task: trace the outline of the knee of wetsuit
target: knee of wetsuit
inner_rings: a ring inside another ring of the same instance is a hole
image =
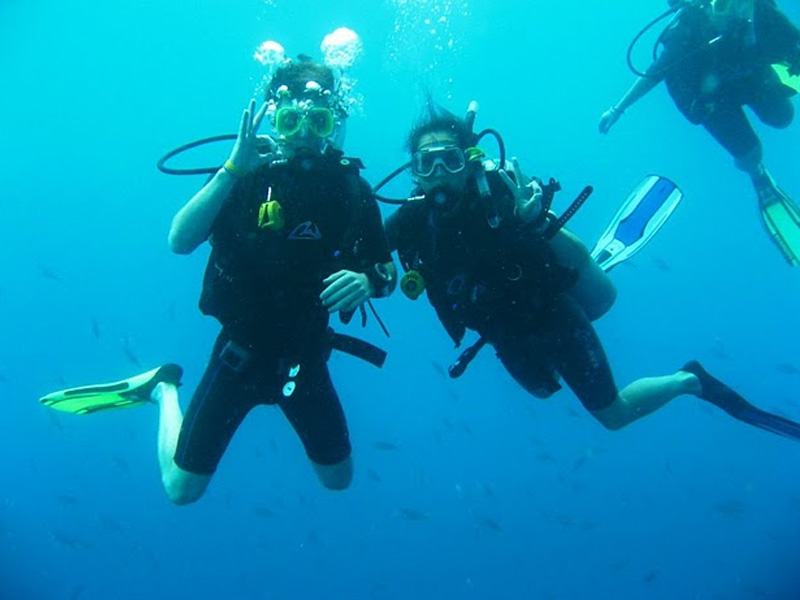
[[[735,158],[735,164],[738,169],[744,171],[752,176],[759,171],[763,158],[763,149],[761,143],[757,142],[755,146],[751,150],[744,154]]]
[[[790,99],[782,99],[782,101],[774,107],[774,110],[770,112],[770,114],[762,116],[761,120],[766,124],[777,129],[785,129],[793,122],[794,114],[794,107]]]

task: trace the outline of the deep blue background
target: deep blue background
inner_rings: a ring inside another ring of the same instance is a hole
[[[691,398],[681,398],[659,413],[617,434],[604,431],[567,391],[546,402],[527,397],[486,350],[461,381],[451,383],[440,371],[456,355],[424,300],[413,304],[400,295],[377,303],[394,336],[382,341],[374,323],[364,335],[392,350],[384,371],[337,355],[330,364],[350,421],[357,475],[350,491],[335,495],[320,488],[291,429],[272,408],[256,411],[238,432],[205,499],[188,509],[171,507],[160,488],[155,452],[156,412],[149,408],[84,418],[47,412],[35,400],[52,389],[124,377],[144,367],[175,360],[186,368],[184,406],[202,370],[217,328],[195,309],[206,250],[187,258],[170,255],[165,239],[171,217],[203,182],[197,178],[167,178],[153,168],[160,154],[184,141],[233,130],[262,74],[252,52],[266,38],[317,57],[322,36],[344,24],[360,33],[366,50],[356,70],[364,111],[350,120],[347,152],[364,157],[371,182],[404,160],[402,140],[419,108],[423,85],[457,113],[473,98],[481,102],[479,125],[499,128],[526,171],[564,182],[561,207],[588,182],[597,192],[571,225],[591,245],[631,187],[647,172],[664,173],[681,184],[687,199],[647,251],[612,275],[621,292],[617,305],[598,325],[619,382],[671,371],[695,357],[759,405],[800,419],[797,387],[800,281],[762,231],[749,182],[705,133],[682,120],[662,88],[628,112],[607,138],[597,134],[597,118],[632,82],[622,60],[628,41],[666,3],[479,0],[214,1],[121,0],[106,3],[3,0],[0,6],[0,386],[0,599],[282,598],[798,598],[800,488],[797,473],[800,446],[741,424]],[[800,128],[777,132],[761,127],[769,167],[786,191],[800,198]],[[798,22],[800,7],[788,0],[783,8]],[[405,194],[407,180],[390,191]],[[410,509],[427,517],[408,519]]]

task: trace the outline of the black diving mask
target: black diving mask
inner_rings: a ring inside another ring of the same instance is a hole
[[[441,165],[449,174],[456,174],[462,172],[466,167],[466,156],[463,150],[457,146],[441,146],[422,149],[413,154],[411,165],[413,172],[416,176],[423,177],[430,177],[434,172],[437,165]]]

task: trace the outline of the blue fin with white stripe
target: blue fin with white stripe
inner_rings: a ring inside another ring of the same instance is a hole
[[[611,223],[600,238],[591,254],[592,257],[606,273],[615,266],[631,257],[644,247],[664,224],[683,198],[683,194],[676,184],[664,177],[651,175],[644,178],[628,197],[616,214]]]

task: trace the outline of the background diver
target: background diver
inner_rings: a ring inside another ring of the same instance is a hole
[[[661,16],[676,15],[656,43],[664,48],[646,72],[636,71],[630,60],[631,51],[639,38],[655,21],[639,34],[629,50],[629,66],[639,77],[626,94],[602,115],[599,126],[600,133],[607,133],[627,109],[663,81],[679,110],[692,123],[702,125],[734,158],[736,166],[749,175],[756,192],[763,223],[790,265],[800,265],[800,209],[777,185],[764,165],[762,145],[742,107],[749,106],[764,124],[779,128],[788,127],[793,120],[794,110],[790,99],[800,88],[800,30],[778,9],[774,0],[696,0],[677,2],[673,0],[669,3],[674,8]]]
[[[406,272],[400,287],[414,300],[424,290],[444,327],[458,347],[469,328],[482,336],[451,368],[451,376],[458,376],[482,345],[491,344],[507,371],[523,388],[543,399],[558,391],[560,375],[592,416],[609,429],[617,430],[657,410],[672,399],[685,394],[700,397],[747,423],[800,440],[800,424],[756,408],[693,360],[672,375],[639,379],[618,391],[603,348],[591,322],[609,310],[615,299],[615,289],[595,256],[608,268],[616,263],[608,257],[631,255],[624,250],[629,244],[640,245],[641,239],[630,238],[624,222],[637,221],[636,231],[653,233],[678,201],[674,185],[653,184],[649,179],[630,197],[602,240],[591,255],[577,237],[566,231],[547,209],[548,184],[525,178],[514,160],[512,172],[491,168],[475,145],[482,135],[473,135],[470,124],[428,101],[425,112],[408,137],[412,173],[418,186],[416,197],[407,201],[385,221],[386,233]]]
[[[380,366],[384,353],[359,340],[332,333],[328,326],[330,312],[350,313],[370,298],[388,295],[394,287],[396,275],[378,209],[368,184],[359,176],[360,160],[344,158],[339,146],[347,113],[333,70],[302,57],[297,61],[288,61],[275,72],[266,90],[266,101],[257,113],[254,99],[242,115],[238,137],[228,160],[174,218],[168,239],[173,252],[187,255],[208,239],[212,247],[199,304],[202,312],[215,317],[223,325],[207,366],[184,417],[179,406],[177,389],[182,369],[170,364],[119,383],[76,388],[48,395],[41,402],[56,409],[81,414],[147,402],[159,403],[158,454],[163,483],[170,500],[180,504],[195,501],[203,494],[233,434],[251,409],[260,404],[277,404],[298,435],[322,483],[329,489],[345,489],[352,479],[351,449],[346,421],[326,364],[332,348],[348,351]],[[267,114],[280,141],[256,133]]]

